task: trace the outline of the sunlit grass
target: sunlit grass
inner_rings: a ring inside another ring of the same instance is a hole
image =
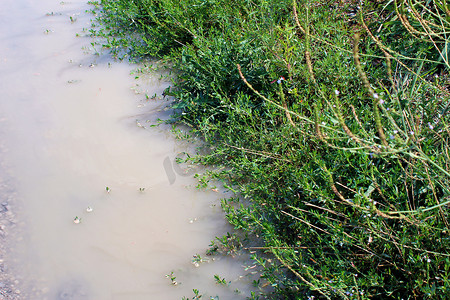
[[[247,238],[242,241],[232,234],[219,238],[209,252],[234,254],[243,249],[254,249],[253,260],[262,267],[261,278],[273,287],[278,297],[291,298],[363,299],[376,298],[445,299],[449,293],[450,245],[448,210],[450,203],[450,158],[448,152],[449,126],[449,42],[450,12],[445,0],[373,3],[306,1],[156,0],[91,2],[102,26],[92,27],[91,34],[104,38],[103,48],[119,59],[161,59],[170,63],[178,72],[169,96],[175,97],[176,120],[191,126],[193,133],[173,129],[182,138],[198,133],[212,146],[209,154],[190,158],[194,161],[223,167],[199,177],[201,186],[207,186],[210,180],[221,179],[236,195],[222,203],[229,222]]]

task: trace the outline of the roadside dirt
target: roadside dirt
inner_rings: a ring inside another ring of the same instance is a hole
[[[13,186],[13,181],[11,177],[8,173],[8,167],[5,165],[4,158],[7,151],[6,147],[0,142],[0,300],[17,300],[24,299],[21,290],[19,289],[20,283],[20,279],[13,276],[8,261],[8,253],[12,252],[13,239],[17,241],[17,235],[19,227],[17,220],[17,208],[15,205],[15,200],[16,196]]]

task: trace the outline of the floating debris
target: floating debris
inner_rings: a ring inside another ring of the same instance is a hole
[[[75,224],[79,224],[81,222],[81,218],[80,218],[77,216],[76,216],[73,221]]]
[[[86,208],[87,213],[88,212],[92,212],[93,210],[93,208],[89,206]]]
[[[68,80],[67,83],[71,84],[76,83],[81,81],[79,80],[74,80],[76,79],[72,80]]]
[[[140,123],[138,119],[136,119],[136,123],[137,127],[145,129],[145,126]]]

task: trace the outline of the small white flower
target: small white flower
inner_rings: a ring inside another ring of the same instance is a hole
[[[431,259],[428,258],[427,261],[429,264],[431,261]]]
[[[433,131],[434,127],[432,124],[428,123],[428,126],[431,131],[432,129]]]
[[[380,105],[384,104],[385,101],[382,99],[380,99],[379,102]]]
[[[410,133],[409,131],[410,135],[414,135],[414,131],[410,131]]]
[[[373,97],[376,99],[380,98],[379,97],[377,93],[373,93]]]
[[[338,96],[340,94],[339,90],[336,90],[334,91],[336,96]]]

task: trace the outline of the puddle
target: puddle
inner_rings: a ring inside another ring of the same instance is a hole
[[[178,153],[196,149],[192,143],[173,139],[169,126],[150,127],[159,118],[167,118],[170,112],[163,110],[169,102],[161,96],[167,85],[158,74],[137,81],[129,74],[136,66],[111,61],[108,57],[84,53],[91,41],[82,30],[90,26],[89,16],[84,13],[89,7],[85,2],[25,1],[2,0],[0,4],[0,133],[1,177],[7,178],[9,188],[0,194],[2,201],[16,208],[14,224],[20,224],[7,239],[15,252],[4,254],[3,266],[8,266],[13,285],[9,294],[0,292],[0,299],[107,299],[121,300],[193,298],[195,289],[205,296],[217,296],[221,299],[244,299],[249,296],[250,274],[242,270],[244,262],[224,257],[211,258],[197,267],[192,262],[193,256],[199,254],[203,256],[211,240],[229,230],[221,212],[219,198],[227,195],[220,191],[198,191],[195,187],[197,183],[191,176],[183,176],[173,162]],[[217,284],[214,275],[224,278],[228,284]],[[166,275],[176,276],[176,286]],[[156,99],[147,99],[146,95],[157,95]]]

